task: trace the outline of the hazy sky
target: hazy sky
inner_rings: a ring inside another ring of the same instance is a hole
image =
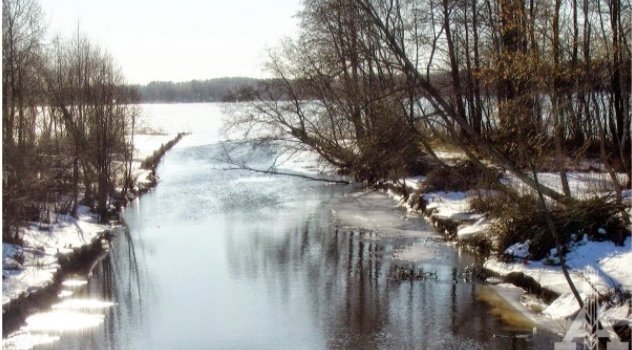
[[[276,46],[282,38],[293,35],[297,29],[297,21],[294,16],[299,9],[300,0],[166,0],[41,0],[41,4],[46,15],[50,33],[68,37],[75,33],[78,26],[96,43],[106,48],[121,66],[129,83],[146,83],[153,80],[168,80],[179,81],[229,76],[263,77],[262,66],[266,56],[266,48]]]

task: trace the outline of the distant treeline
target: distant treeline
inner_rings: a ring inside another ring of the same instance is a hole
[[[266,79],[261,79],[242,77],[224,77],[204,80],[194,80],[183,82],[161,81],[153,81],[145,85],[131,85],[127,86],[129,90],[139,94],[140,103],[180,103],[203,102],[222,102],[255,101],[261,99],[291,100],[295,98],[307,100],[319,99],[321,92],[315,89],[304,79],[291,79],[287,81],[278,78]],[[451,84],[451,76],[444,72],[429,74],[428,78],[442,95],[448,95],[454,93]],[[609,88],[609,82],[595,83],[587,80],[588,90],[596,92]],[[392,77],[394,83],[400,89],[406,86],[406,77],[400,74]],[[488,90],[479,92],[483,96],[490,96],[488,92],[499,88],[493,81],[487,84]],[[566,89],[572,85],[572,79],[559,79],[559,86]],[[601,74],[607,74],[607,68],[595,63],[594,72]],[[290,92],[285,84],[291,83],[301,87],[300,89]],[[471,78],[465,71],[459,74],[465,79]],[[267,96],[270,94],[275,97]]]
[[[166,102],[230,102],[248,99],[240,93],[240,92],[254,87],[263,80],[251,78],[239,77],[228,77],[205,80],[195,80],[184,82],[158,81],[154,81],[144,85],[138,85],[132,86],[138,89],[141,102],[149,103]]]
[[[204,80],[194,80],[182,82],[162,81],[153,81],[145,85],[128,85],[129,90],[137,92],[141,103],[181,103],[204,102],[222,102],[255,101],[263,98],[267,99],[288,100],[295,98],[307,100],[318,99],[320,92],[311,88],[309,84],[301,78],[291,81],[303,87],[297,91],[288,91],[286,84],[290,82],[279,78],[267,79],[261,79],[242,77],[224,77]],[[431,78],[441,90],[449,94],[449,77],[445,74],[432,74]],[[405,84],[403,75],[394,78],[401,85]],[[267,95],[271,93],[274,98]]]

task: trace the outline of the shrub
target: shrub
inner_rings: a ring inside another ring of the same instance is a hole
[[[476,189],[469,192],[467,198],[470,210],[488,214],[492,217],[498,217],[504,214],[507,205],[515,205],[515,199],[524,200],[527,198],[522,198],[513,190],[509,188],[505,188],[504,191],[481,189]]]
[[[153,170],[156,168],[161,159],[166,153],[168,151],[186,134],[184,133],[178,133],[176,137],[165,144],[161,145],[161,147],[153,152],[152,154],[142,161],[140,165],[142,169]]]
[[[496,239],[497,248],[501,253],[508,247],[518,242],[525,242],[528,238],[531,242],[529,248],[531,258],[537,260],[544,258],[551,248],[555,248],[555,241],[549,229],[546,218],[546,213],[535,198],[527,196],[520,196],[510,200],[506,197],[501,199],[492,206],[497,219],[491,228],[492,232]],[[566,246],[571,239],[571,235],[575,234],[578,239],[584,232],[594,237],[597,229],[612,220],[616,220],[615,215],[619,209],[614,203],[604,198],[594,198],[586,200],[573,202],[564,206],[556,206],[550,209],[550,215],[557,234],[562,244]]]
[[[2,236],[3,243],[9,243],[18,245],[22,246],[24,242],[19,226],[15,225],[8,224],[7,222],[3,222],[3,238]]]
[[[500,176],[499,172],[489,169],[483,169],[472,161],[468,160],[460,162],[453,166],[442,165],[434,168],[428,173],[425,181],[423,190],[426,192],[445,191],[466,191],[476,187],[490,187],[492,183],[497,182]]]

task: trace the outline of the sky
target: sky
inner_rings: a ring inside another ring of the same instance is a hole
[[[300,9],[300,0],[150,0],[39,0],[45,13],[50,37],[59,34],[63,37],[69,38],[80,28],[93,42],[107,49],[121,67],[128,82],[142,84],[158,80],[182,81],[232,76],[266,77],[263,66],[268,48],[277,46],[283,38],[295,36],[298,25],[295,15]]]

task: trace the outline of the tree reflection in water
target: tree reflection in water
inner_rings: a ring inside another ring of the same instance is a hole
[[[531,341],[491,337],[495,334],[524,333],[524,327],[505,323],[490,313],[491,308],[481,295],[487,293],[481,284],[457,278],[464,266],[475,262],[474,257],[445,244],[421,218],[398,208],[393,200],[378,192],[360,190],[353,186],[330,186],[301,179],[254,175],[240,171],[222,172],[212,157],[217,146],[207,145],[172,150],[160,168],[162,181],[157,188],[125,210],[131,233],[123,232],[113,240],[111,252],[95,267],[84,294],[118,303],[106,311],[104,323],[98,330],[75,336],[63,336],[55,346],[66,349],[220,348],[342,348],[541,349],[550,348],[552,335],[541,332]],[[423,259],[415,265],[395,260],[396,253],[412,244],[427,241],[437,246],[425,247]],[[416,270],[437,271],[437,279],[418,280],[393,278],[394,266],[403,264]]]

